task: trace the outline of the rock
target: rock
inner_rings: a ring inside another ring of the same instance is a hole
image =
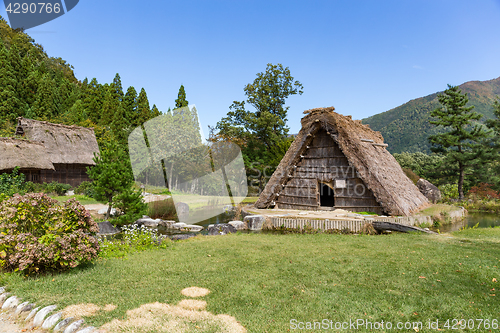
[[[160,219],[159,226],[168,228],[172,228],[172,225],[176,223],[175,221],[168,221],[161,220]]]
[[[14,311],[14,316],[16,316],[20,314],[22,312],[26,312],[31,310],[33,306],[33,304],[29,304],[29,302],[24,302],[17,306],[15,312]]]
[[[175,235],[169,236],[170,239],[175,241],[178,240],[184,240],[189,238],[194,237],[197,235],[195,234],[177,234],[179,235]]]
[[[248,229],[251,230],[255,231],[262,230],[263,223],[265,222],[265,217],[261,215],[249,215],[244,218],[244,222],[246,222]]]
[[[175,206],[176,210],[178,219],[181,220],[186,220],[189,216],[189,205],[185,203],[181,202],[179,202],[175,204]]]
[[[70,323],[74,318],[72,317],[68,317],[57,324],[54,329],[54,332],[58,332],[60,331]]]
[[[25,321],[28,321],[32,319],[35,315],[36,314],[40,307],[38,307],[36,308],[31,310],[31,311],[25,319]]]
[[[55,305],[50,305],[52,306],[48,306],[40,310],[35,316],[33,322],[34,326],[37,327],[41,326],[45,318],[48,314],[49,313],[57,308],[57,306]]]
[[[74,191],[75,190],[68,190],[70,191],[66,191],[65,196],[71,196],[75,194]]]
[[[208,228],[208,235],[223,235],[231,233],[236,233],[237,229],[233,226],[231,224],[225,223],[219,223],[221,224],[216,224],[211,227]]]
[[[439,189],[434,185],[428,181],[422,178],[417,181],[417,186],[420,192],[431,202],[435,204],[437,202],[441,199],[441,193]]]
[[[171,225],[171,228],[180,230],[182,228],[186,226],[188,224],[181,222],[177,222],[179,223],[175,223]]]
[[[74,333],[84,322],[84,320],[82,319],[75,322],[74,322],[65,329],[63,333]]]
[[[15,296],[10,296],[12,297],[8,298],[2,306],[2,310],[13,308],[18,306],[20,302],[20,300]]]
[[[225,205],[223,208],[223,212],[227,214],[231,213],[235,211],[236,211],[236,207],[235,207],[231,205]]]
[[[12,294],[10,293],[4,293],[0,295],[0,305],[3,305],[4,301]]]
[[[5,293],[5,288],[4,287],[0,287],[0,294]]]
[[[98,211],[98,214],[102,215],[106,215],[107,213],[108,207],[106,207]],[[111,208],[110,216],[111,214],[111,216],[115,216],[116,214],[116,210],[115,208]]]
[[[62,315],[62,312],[59,312],[49,317],[43,322],[42,327],[44,329],[48,329],[52,327],[57,324],[57,322],[61,319]]]
[[[185,225],[185,226],[180,228],[181,231],[188,232],[199,232],[205,228],[203,226],[195,225]]]
[[[246,223],[242,221],[231,221],[227,223],[229,224],[236,228],[236,230],[247,230],[248,228]]]
[[[99,229],[99,233],[97,234],[106,235],[111,235],[116,234],[120,232],[120,230],[116,228],[108,221],[103,221],[105,222],[99,222],[98,225]]]
[[[77,333],[90,333],[94,331],[95,329],[94,327],[90,326],[78,331]]]

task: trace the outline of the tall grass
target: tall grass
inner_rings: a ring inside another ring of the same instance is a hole
[[[146,204],[148,205],[147,214],[148,216],[154,219],[158,218],[164,220],[178,220],[174,203],[172,198],[167,198],[169,199],[158,201],[154,201]]]

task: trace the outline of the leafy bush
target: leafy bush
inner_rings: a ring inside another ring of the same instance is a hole
[[[472,187],[469,192],[468,195],[472,198],[477,199],[475,198],[486,199],[500,199],[500,192],[496,191],[492,188],[493,186],[492,184],[484,183],[480,183],[480,184]]]
[[[30,182],[26,182],[25,186],[26,192],[40,193],[43,192],[48,194],[52,194],[60,196],[64,195],[66,191],[70,190],[72,185],[60,183],[56,181],[52,181],[51,183],[42,183],[42,184]]]
[[[95,194],[95,190],[94,185],[93,183],[88,181],[84,181],[74,190],[75,194],[82,194],[88,197],[93,198],[94,198]]]
[[[29,274],[50,270],[62,270],[72,268],[96,258],[99,251],[99,245],[95,235],[98,231],[98,227],[84,207],[73,199],[69,200],[61,206],[58,202],[42,193],[32,193],[22,196],[18,195],[3,201],[0,205],[0,268],[17,271],[22,271]]]
[[[12,173],[4,173],[0,175],[0,192],[7,196],[11,196],[17,193],[24,194],[25,190],[25,177],[23,173],[19,173],[19,167],[15,167]]]
[[[51,193],[56,194],[60,196],[64,195],[66,192],[72,188],[71,185],[67,184],[63,184],[56,181],[52,181],[51,183],[46,184],[46,188],[45,192],[47,193]]]
[[[459,196],[458,189],[458,185],[456,184],[447,184],[439,186],[439,190],[441,191],[442,197],[444,199],[457,199]]]

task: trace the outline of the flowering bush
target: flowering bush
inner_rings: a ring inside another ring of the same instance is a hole
[[[103,239],[100,245],[101,253],[100,251],[100,256],[104,258],[121,257],[125,257],[127,253],[135,251],[141,251],[154,248],[167,248],[171,242],[165,235],[158,234],[157,230],[150,229],[147,227],[133,224],[131,225],[123,226],[122,229],[123,240],[117,240],[119,239],[109,240]]]
[[[0,203],[0,268],[31,273],[36,273],[48,270],[62,270],[72,268],[96,258],[99,251],[99,245],[95,235],[98,231],[98,227],[84,207],[73,199],[69,200],[61,206],[58,202],[42,193],[31,193],[24,196],[16,195]]]

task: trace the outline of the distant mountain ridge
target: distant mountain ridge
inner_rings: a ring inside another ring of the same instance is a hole
[[[438,133],[437,128],[429,123],[431,111],[440,106],[436,96],[443,92],[438,92],[430,95],[412,100],[402,105],[385,112],[366,118],[362,120],[363,124],[369,124],[372,129],[381,132],[387,144],[389,145],[388,150],[392,153],[400,153],[405,151],[412,152],[430,152],[430,146],[427,139],[430,135]],[[500,96],[500,76],[498,78],[486,81],[469,81],[460,85],[461,93],[467,93],[469,98],[469,105],[475,105],[474,111],[483,115],[482,121],[493,118],[493,110],[492,105],[497,96]]]

